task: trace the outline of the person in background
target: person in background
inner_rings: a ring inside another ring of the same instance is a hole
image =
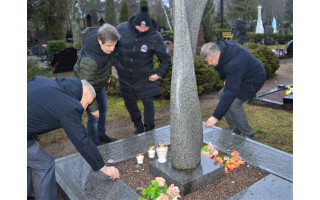
[[[154,116],[155,115],[153,98],[156,96],[161,95],[160,88],[157,82],[158,80],[166,75],[171,64],[171,55],[165,44],[161,35],[157,30],[158,25],[149,15],[147,6],[142,6],[140,12],[130,18],[128,22],[119,24],[116,28],[121,36],[121,38],[117,45],[118,51],[117,61],[115,66],[119,77],[120,94],[124,99],[125,105],[130,115],[131,120],[136,128],[133,135],[152,130],[155,127]],[[138,99],[141,99],[144,106],[144,123],[142,122],[141,113],[137,104]],[[154,54],[156,54],[160,63],[159,68],[157,72],[154,71]]]
[[[46,152],[39,145],[36,141],[39,135],[63,127],[67,135],[75,147],[92,168],[95,171],[99,170],[113,180],[120,177],[118,169],[112,166],[110,167],[105,166],[105,163],[95,144],[87,133],[86,129],[82,124],[82,113],[94,99],[96,94],[94,88],[85,80],[81,80],[75,77],[69,78],[59,76],[54,79],[41,76],[36,76],[29,79],[27,83],[27,174],[27,191],[28,199],[35,199],[32,195],[34,191],[32,177],[32,171],[34,172],[36,196],[36,199],[51,200],[58,200],[55,173],[55,163],[53,158]]]
[[[218,93],[219,99],[219,103],[212,115],[207,121],[205,125],[207,127],[213,126],[224,116],[229,126],[229,130],[237,134],[243,133],[245,137],[255,140],[254,133],[249,124],[244,110],[242,104],[246,101],[252,100],[256,94],[262,87],[266,79],[266,75],[265,70],[257,58],[256,58],[248,51],[245,48],[233,41],[222,40],[215,43],[210,42],[203,45],[201,49],[200,56],[207,61],[209,65],[214,66],[214,69],[219,73],[221,78],[226,80],[224,86]]]
[[[92,138],[96,145],[100,145],[102,143],[109,143],[117,140],[106,135],[106,129],[105,125],[107,112],[108,108],[106,92],[106,86],[110,78],[111,73],[111,69],[114,63],[115,55],[115,47],[120,37],[118,32],[115,27],[109,24],[103,24],[100,28],[89,33],[86,37],[84,46],[81,51],[80,55],[74,67],[74,75],[82,80],[83,79],[87,80],[94,88],[96,93],[96,97],[91,105],[88,106],[87,113],[88,118],[87,125],[87,131]]]

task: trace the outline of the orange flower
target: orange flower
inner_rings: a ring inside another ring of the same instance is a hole
[[[234,157],[239,155],[238,151],[235,151],[231,153],[231,156]]]

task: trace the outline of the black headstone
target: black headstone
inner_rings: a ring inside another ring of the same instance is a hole
[[[246,25],[247,23],[245,21],[241,20],[236,20],[234,26],[233,34],[233,38],[234,40],[238,40],[238,42],[242,44],[246,42],[247,42],[246,29]]]
[[[76,62],[78,57],[77,54],[77,49],[73,48],[66,48],[59,52],[54,54],[53,58],[51,62],[51,66],[55,69],[54,72],[55,73],[60,72],[73,71],[73,68]]]
[[[272,26],[267,26],[267,24],[264,28],[264,39],[265,37],[264,44],[267,45],[273,45],[274,43],[273,33],[273,29]]]
[[[293,41],[294,40],[290,41],[286,49],[286,55],[289,56],[293,56]]]

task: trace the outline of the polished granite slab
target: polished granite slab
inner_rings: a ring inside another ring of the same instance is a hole
[[[255,200],[259,199],[260,200],[292,200],[293,198],[293,183],[285,180],[274,175],[270,174],[269,175],[260,180],[242,191],[228,199],[231,200]]]
[[[112,181],[100,172],[93,172],[89,166],[79,153],[76,153],[71,155],[64,157],[55,160],[56,164],[56,176],[58,185],[66,199],[90,199],[94,200],[99,199],[130,199],[137,199],[140,197],[121,180]],[[291,182],[293,181],[293,168],[292,163],[293,157],[292,155],[276,149],[226,131],[220,128],[215,127],[206,129],[203,125],[204,143],[212,142],[214,146],[223,152],[229,154],[234,150],[239,151],[241,157],[248,163]],[[105,160],[113,159],[117,162],[123,161],[135,157],[137,152],[141,152],[146,153],[150,145],[156,145],[161,141],[166,142],[167,145],[170,145],[170,126],[167,126],[135,136],[116,141],[112,143],[99,146],[99,150]]]

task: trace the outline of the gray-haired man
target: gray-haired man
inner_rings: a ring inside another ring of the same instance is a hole
[[[115,27],[109,24],[103,24],[100,28],[89,33],[86,38],[84,46],[81,51],[81,53],[74,67],[74,75],[79,78],[87,80],[94,88],[96,92],[96,97],[92,104],[88,106],[87,113],[88,118],[87,125],[87,131],[92,138],[96,145],[99,145],[102,141],[107,143],[115,141],[116,139],[108,137],[106,133],[105,123],[108,105],[107,106],[106,87],[111,74],[111,68],[113,65],[115,54],[114,50],[117,43],[120,38],[119,34]]]
[[[33,194],[32,171],[34,172],[36,199],[51,200],[58,200],[55,175],[55,163],[53,158],[41,148],[35,140],[39,135],[59,128],[63,128],[71,141],[82,156],[95,171],[99,170],[112,179],[119,178],[119,172],[117,168],[113,167],[107,167],[101,155],[93,141],[88,135],[85,128],[82,124],[82,113],[92,102],[95,97],[95,92],[91,85],[85,80],[81,80],[75,77],[69,78],[59,76],[55,79],[39,76],[28,79],[27,88],[27,178],[27,191],[28,199],[35,199],[31,195]]]
[[[225,80],[225,84],[218,94],[219,96],[219,103],[212,116],[207,121],[205,125],[206,127],[210,127],[216,124],[224,116],[232,132],[239,134],[243,133],[247,137],[251,139],[255,139],[254,133],[249,124],[244,110],[242,105],[245,101],[252,100],[264,84],[266,77],[265,71],[259,60],[243,47],[235,42],[223,40],[216,43],[209,42],[211,43],[204,44],[201,50],[200,56],[206,60],[208,64],[214,66],[214,69],[219,73],[221,78]]]

